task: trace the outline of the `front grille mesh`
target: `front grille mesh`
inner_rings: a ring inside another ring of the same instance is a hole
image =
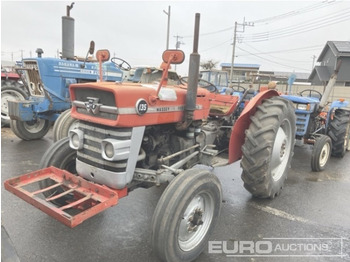
[[[87,88],[78,88],[74,90],[75,94],[75,100],[81,102],[85,103],[86,102],[92,97],[93,98],[98,98],[98,104],[101,104],[105,106],[116,107],[115,98],[113,93],[107,91],[95,89]],[[106,119],[115,120],[117,119],[117,115],[112,113],[103,112],[99,112],[95,114],[91,114],[93,113],[87,111],[86,108],[77,107],[77,112],[83,114],[101,118]]]
[[[43,96],[44,94],[43,84],[42,84],[38,69],[38,65],[36,61],[24,61],[24,68],[26,72],[26,79],[28,83],[28,86],[32,95],[39,95]]]
[[[82,150],[78,150],[77,154],[77,158],[81,161],[99,168],[114,172],[126,172],[127,160],[117,161],[107,161],[102,158],[101,151],[101,144],[102,140],[109,138],[119,140],[130,140],[132,133],[132,128],[121,128],[109,127],[91,123],[80,121],[78,128],[84,132],[84,146]]]

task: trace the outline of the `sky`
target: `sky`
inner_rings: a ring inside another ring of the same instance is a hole
[[[75,19],[75,56],[85,56],[88,50],[90,41],[94,40],[96,49],[109,49],[112,56],[124,59],[132,66],[145,65],[160,66],[162,52],[166,49],[168,16],[165,12],[170,5],[170,21],[169,48],[175,49],[177,39],[180,43],[180,48],[185,52],[186,58],[183,64],[177,66],[178,74],[188,75],[189,55],[192,54],[195,13],[201,13],[200,25],[199,52],[202,62],[212,60],[216,62],[219,69],[221,63],[231,63],[232,59],[235,21],[237,27],[234,63],[260,64],[260,70],[310,73],[327,41],[350,41],[350,0],[294,1],[281,0],[275,1],[178,1],[76,1],[70,15]],[[35,50],[39,47],[43,49],[45,57],[57,57],[62,48],[61,17],[66,15],[66,6],[72,3],[69,1],[1,1],[1,60],[9,61],[36,56]]]

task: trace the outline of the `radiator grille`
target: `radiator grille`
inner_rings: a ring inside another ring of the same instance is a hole
[[[115,98],[113,93],[107,91],[95,89],[85,88],[78,88],[74,90],[75,94],[75,101],[81,102],[84,103],[88,101],[90,97],[97,98],[98,98],[98,103],[107,106],[116,108]],[[117,115],[113,113],[103,112],[99,112],[95,114],[89,112],[86,108],[82,107],[77,107],[77,112],[82,114],[89,115],[96,117],[99,117],[105,119],[115,120],[117,119]]]
[[[114,172],[125,172],[127,165],[127,160],[117,161],[107,161],[102,158],[101,151],[101,144],[102,140],[109,138],[119,140],[130,140],[132,133],[132,128],[121,128],[109,127],[80,121],[78,128],[84,132],[84,146],[82,150],[78,150],[77,155],[79,160],[93,166]]]
[[[40,96],[38,95],[44,96],[44,91],[39,72],[38,68],[37,61],[23,61],[24,65],[24,68],[23,68],[26,72],[26,78],[31,95],[35,95]]]

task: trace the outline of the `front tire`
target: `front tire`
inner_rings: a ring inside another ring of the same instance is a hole
[[[348,149],[349,151],[350,127],[350,111],[342,109],[336,109],[335,112],[333,120],[330,122],[328,134],[332,141],[332,156],[339,157],[343,157],[345,154]]]
[[[11,129],[16,136],[22,139],[27,141],[32,140],[40,139],[45,136],[48,132],[51,126],[51,122],[49,120],[41,119],[36,119],[38,120],[26,121],[12,120],[10,121],[10,125]]]
[[[55,142],[68,136],[69,131],[74,129],[78,127],[77,126],[79,122],[79,120],[72,118],[70,114],[71,110],[72,109],[68,109],[61,114],[55,122],[53,129],[53,138]]]
[[[280,97],[273,97],[264,101],[260,106],[258,106],[255,115],[251,117],[251,123],[246,133],[245,143],[242,147],[243,158],[242,156],[241,166],[243,170],[242,175],[242,179],[244,182],[244,186],[254,197],[265,198],[273,198],[279,194],[284,184],[293,154],[295,139],[295,116],[294,109],[290,102]]]
[[[68,171],[73,174],[76,174],[76,161],[77,151],[69,147],[69,138],[65,138],[58,141],[50,146],[42,157],[39,168],[41,169],[52,166]],[[45,197],[53,196],[64,191],[59,187],[52,190],[47,191],[43,193]],[[56,200],[54,204],[61,205],[67,204],[65,202],[73,197],[68,195],[66,197],[62,197]],[[49,180],[44,180],[39,182],[40,188],[45,188],[53,184],[53,182]]]
[[[317,137],[314,145],[313,148],[311,160],[311,167],[312,171],[317,172],[322,171],[325,169],[331,154],[332,150],[332,143],[331,138],[325,135],[319,135],[319,137]]]
[[[221,206],[222,196],[221,184],[216,176],[207,170],[195,169],[189,169],[174,178],[161,196],[154,213],[152,221],[152,244],[154,252],[164,261],[172,262],[185,261],[191,261],[198,257],[205,247],[217,221]]]

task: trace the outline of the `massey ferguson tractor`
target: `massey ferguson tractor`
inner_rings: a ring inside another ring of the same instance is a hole
[[[254,196],[262,198],[273,198],[281,192],[292,157],[295,137],[295,114],[291,102],[279,96],[275,89],[259,93],[246,104],[245,109],[237,116],[237,109],[242,101],[236,96],[221,94],[198,87],[200,57],[198,53],[199,19],[200,15],[196,13],[193,52],[190,56],[189,76],[187,83],[167,86],[167,76],[170,65],[184,62],[184,53],[179,50],[166,50],[162,57],[166,65],[159,85],[145,85],[137,83],[115,83],[99,82],[70,84],[70,95],[72,102],[71,116],[79,121],[77,127],[69,132],[69,136],[54,143],[43,156],[40,165],[43,169],[4,181],[6,189],[68,226],[73,227],[105,209],[118,203],[119,199],[127,196],[132,190],[168,184],[157,205],[152,220],[152,243],[154,251],[163,261],[191,261],[198,257],[205,247],[217,221],[221,209],[222,191],[219,178],[212,173],[216,167],[230,164],[241,159],[242,177],[246,189]],[[109,59],[109,50],[99,50],[96,55],[100,61]]]

